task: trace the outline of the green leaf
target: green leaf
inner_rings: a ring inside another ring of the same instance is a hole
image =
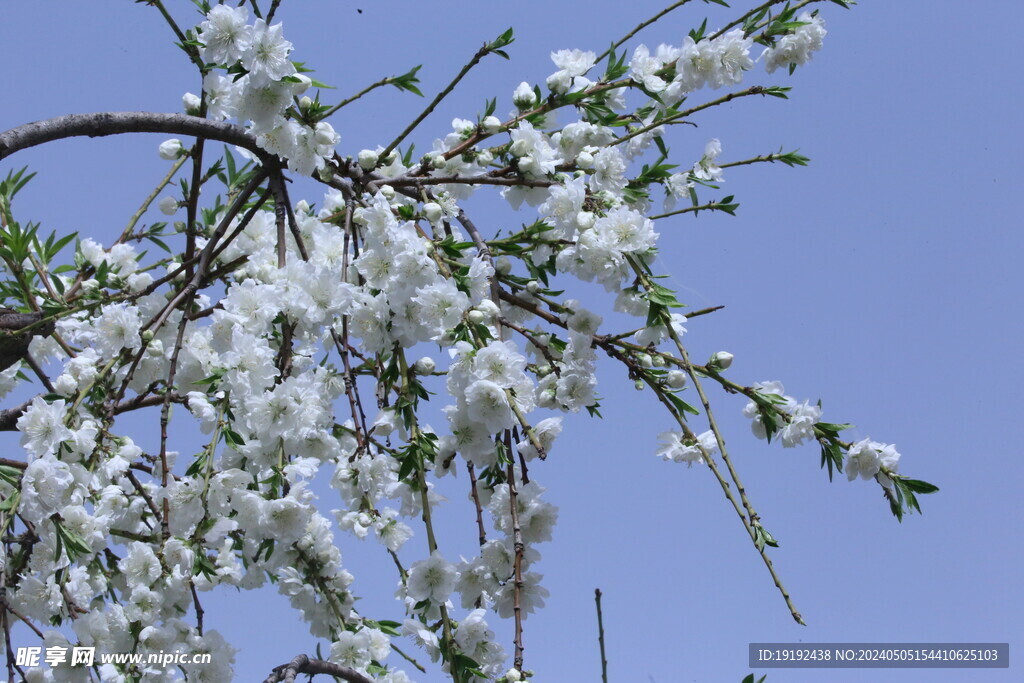
[[[485,46],[488,51],[499,55],[508,60],[509,56],[503,51],[500,48],[510,45],[514,40],[512,27],[510,27],[492,42]]]
[[[207,454],[204,450],[190,465],[186,471],[186,476],[194,477],[200,474],[206,469],[208,458]]]
[[[82,556],[91,553],[91,550],[82,538],[75,532],[66,528],[61,522],[59,516],[55,515],[50,519],[54,523],[57,539],[55,560],[60,559],[62,547],[67,553],[69,559],[73,561]]]
[[[396,77],[392,77],[390,83],[400,90],[407,91],[422,97],[423,93],[419,89],[416,84],[421,83],[416,74],[423,65],[417,65],[404,74]]]
[[[771,96],[783,99],[789,99],[787,94],[792,88],[789,87],[773,86],[762,89],[760,94],[767,96]]]
[[[940,490],[937,486],[921,480],[907,479],[901,479],[902,482],[908,489],[917,493],[928,494],[936,492]]]
[[[841,472],[843,471],[843,452],[841,447],[836,443],[831,441],[821,440],[821,467],[824,468],[827,466],[830,483],[833,479],[834,470]]]
[[[607,81],[613,81],[623,76],[629,69],[625,62],[626,54],[625,49],[622,54],[617,56],[613,47],[609,52],[608,62],[604,76],[602,80]]]
[[[700,415],[699,411],[691,405],[684,401],[675,394],[666,392],[665,395],[682,417],[686,412],[694,415]]]
[[[707,26],[707,20],[706,17],[701,25],[698,29],[693,29],[689,32],[689,36],[695,43],[699,42],[704,38]]]
[[[798,154],[798,149],[791,152],[777,155],[774,159],[791,167],[798,166],[807,166],[810,160],[808,157]]]
[[[224,428],[223,433],[224,437],[227,444],[232,447],[237,448],[245,445],[245,441],[241,435],[229,428]]]
[[[852,427],[854,425],[847,423],[840,424],[820,422],[815,424],[815,427],[824,432],[835,435],[844,430]]]
[[[775,547],[779,547],[778,543],[771,533],[766,530],[760,523],[755,521],[752,526],[754,533],[754,543],[758,550],[763,552],[765,546]]]
[[[652,283],[646,293],[646,297],[649,302],[663,306],[676,308],[684,306],[675,299],[674,291],[656,283]]]
[[[20,486],[20,481],[22,472],[20,469],[8,466],[0,466],[0,479],[17,488]]]
[[[735,216],[736,209],[740,206],[739,203],[733,203],[734,196],[730,195],[715,203],[712,207],[716,210],[722,211],[730,215]]]
[[[151,235],[147,235],[147,239],[155,244],[166,252],[171,254],[171,250],[167,244],[158,238]]]
[[[0,511],[9,513],[14,511],[17,507],[20,500],[20,491],[16,491],[9,497],[0,502]]]
[[[657,135],[654,139],[654,142],[663,158],[669,156],[669,151],[662,137]]]

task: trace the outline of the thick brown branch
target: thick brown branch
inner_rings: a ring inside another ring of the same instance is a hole
[[[291,662],[274,668],[273,672],[266,678],[264,683],[276,683],[280,682],[293,683],[298,675],[303,674],[311,676],[322,674],[334,676],[350,683],[374,683],[371,679],[348,667],[321,660],[311,659],[306,655],[298,655]]]
[[[5,370],[19,361],[27,357],[29,344],[33,335],[47,336],[53,332],[54,326],[52,322],[34,329],[30,332],[18,333],[21,329],[40,322],[44,316],[40,313],[21,313],[5,308],[0,308],[0,371]]]
[[[31,399],[16,407],[3,410],[0,410],[0,431],[15,431],[17,420],[21,417],[31,404]]]
[[[162,133],[192,136],[219,141],[245,148],[262,158],[266,158],[267,154],[257,146],[255,139],[238,126],[230,123],[213,121],[188,115],[150,112],[102,112],[87,114],[72,114],[25,124],[0,133],[0,161],[18,151],[56,140],[80,136],[97,137],[128,133]]]

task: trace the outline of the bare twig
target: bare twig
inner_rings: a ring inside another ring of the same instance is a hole
[[[379,158],[383,160],[428,116],[433,112],[436,107],[456,86],[469,71],[485,56],[490,53],[490,49],[486,46],[481,47],[455,77],[406,128],[406,129],[379,154]]]
[[[607,50],[599,55],[595,60],[595,64],[600,62],[613,50],[618,48],[646,27],[656,22],[662,17],[677,8],[690,2],[690,0],[679,0],[671,5],[670,5],[648,19],[642,22],[633,29],[618,40]]]
[[[522,536],[518,513],[517,490],[512,453],[511,435],[510,431],[506,430],[505,441],[509,463],[507,467],[507,475],[509,491],[509,501],[511,520],[513,531],[514,563],[513,587],[514,639],[514,667],[522,672],[523,666],[522,616],[521,599],[523,585],[522,570],[522,564],[525,547]]]
[[[607,665],[604,634],[602,610],[601,604],[602,592],[598,587],[595,591],[595,598],[599,633],[598,638],[599,642],[601,663],[602,683],[607,683]]]

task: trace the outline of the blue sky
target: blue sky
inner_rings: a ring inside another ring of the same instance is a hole
[[[903,456],[899,471],[940,485],[941,493],[921,499],[925,514],[896,522],[874,483],[827,480],[815,448],[782,449],[753,439],[739,399],[711,392],[736,463],[765,525],[782,544],[771,557],[808,626],[794,624],[736,518],[707,471],[667,464],[654,457],[657,433],[673,426],[648,395],[636,393],[618,368],[602,367],[603,420],[571,418],[549,461],[532,471],[561,510],[554,542],[540,547],[549,607],[525,622],[526,661],[542,681],[599,681],[593,590],[602,588],[610,681],[739,681],[747,672],[748,642],[1010,642],[1012,662],[1024,643],[1022,618],[1019,417],[1022,240],[1013,189],[1020,184],[1019,98],[1011,71],[1021,52],[1009,28],[1024,21],[1024,5],[1006,1],[972,5],[906,0],[899,3],[865,3],[850,11],[822,2],[829,33],[823,50],[805,69],[756,80],[795,87],[789,101],[748,98],[694,118],[699,128],[677,127],[670,144],[680,163],[695,160],[710,137],[721,138],[725,161],[795,147],[813,160],[805,170],[763,165],[728,170],[722,192],[742,203],[737,216],[706,215],[659,221],[661,265],[682,300],[697,308],[724,303],[724,310],[691,322],[687,339],[695,360],[725,348],[737,356],[729,375],[741,383],[779,379],[796,398],[823,399],[825,421],[856,423],[855,437],[895,443]],[[503,114],[519,81],[541,82],[552,70],[550,50],[576,47],[598,51],[663,6],[650,0],[498,3],[290,1],[278,12],[296,52],[340,97],[423,62],[421,90],[432,96],[482,43],[515,26],[512,61],[485,61],[412,137],[422,151],[448,130],[451,117],[471,118],[495,95]],[[112,110],[177,111],[184,91],[198,92],[198,81],[154,9],[123,3],[6,3],[0,35],[6,50],[0,129],[64,113]],[[39,173],[14,206],[19,216],[51,228],[110,240],[167,168],[155,153],[161,135],[68,140],[20,153],[0,164],[0,173],[28,164]],[[314,643],[275,594],[225,591],[205,598],[206,622],[238,646],[237,680],[254,680]],[[335,120],[343,155],[391,141],[425,102],[389,90],[344,110]],[[374,544],[339,538],[365,614],[399,620],[390,561]],[[1016,665],[1009,670],[768,670],[768,681],[1019,681]],[[705,17],[718,26],[734,13],[693,2],[629,43],[680,42]],[[471,552],[476,530],[459,488],[442,511],[448,559]],[[513,218],[496,206],[488,226],[494,231]],[[593,301],[597,288],[575,287],[576,298]],[[170,2],[179,17],[190,17],[190,2]],[[16,448],[15,436],[0,435],[4,455]],[[480,200],[480,217],[493,206]]]

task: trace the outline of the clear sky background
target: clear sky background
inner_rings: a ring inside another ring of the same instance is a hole
[[[794,86],[790,101],[748,98],[694,117],[699,128],[677,127],[669,138],[677,162],[692,163],[711,137],[721,138],[726,161],[797,147],[813,161],[805,170],[763,165],[728,170],[723,191],[742,203],[737,217],[706,215],[659,221],[661,265],[682,300],[696,308],[724,303],[725,310],[693,321],[686,336],[695,360],[725,348],[737,356],[729,375],[743,384],[778,378],[797,399],[823,399],[825,421],[856,423],[854,435],[897,444],[901,472],[940,485],[942,492],[921,499],[925,514],[896,523],[874,482],[827,481],[814,446],[786,450],[754,439],[741,412],[745,401],[711,391],[737,466],[765,525],[782,543],[771,557],[809,626],[795,625],[737,519],[707,471],[662,463],[654,454],[657,433],[672,427],[651,396],[635,392],[618,367],[604,366],[601,375],[604,421],[571,415],[549,462],[531,469],[561,511],[554,542],[539,547],[549,606],[525,622],[526,662],[540,681],[599,681],[593,590],[601,587],[611,682],[739,681],[747,672],[748,642],[1010,642],[1012,663],[1024,654],[1021,569],[1021,371],[1020,260],[1024,243],[1017,214],[1022,146],[1016,70],[1021,51],[1014,28],[1024,24],[1021,2],[866,2],[850,11],[822,2],[828,33],[824,50],[793,76],[756,74],[751,81]],[[495,95],[499,113],[509,111],[511,91],[521,80],[541,83],[552,70],[550,50],[576,47],[598,51],[663,6],[653,0],[503,3],[289,0],[278,13],[298,58],[316,69],[316,77],[340,88],[323,95],[328,101],[421,63],[422,90],[432,97],[482,43],[515,26],[512,60],[487,59],[413,137],[421,151],[446,132],[453,116],[472,118]],[[0,130],[64,113],[116,110],[178,111],[183,91],[199,92],[197,78],[155,9],[126,2],[6,2],[0,29],[6,64],[0,76]],[[0,164],[0,174],[27,164],[40,173],[19,198],[16,214],[52,229],[111,240],[167,168],[155,152],[162,135],[68,140],[23,152]],[[238,647],[237,680],[262,680],[273,666],[314,648],[306,630],[276,593],[242,594],[226,589],[204,599],[206,622]],[[335,120],[343,155],[390,141],[426,102],[389,90],[344,110]],[[338,533],[364,614],[401,620],[391,562],[372,540],[362,544]],[[764,670],[770,681],[1021,681],[1019,662],[1007,670]],[[695,2],[648,29],[630,44],[678,43],[707,15],[712,28],[735,13]],[[476,528],[462,493],[450,487],[442,549],[449,559],[471,554]],[[485,232],[508,226],[508,214],[480,201],[472,205]],[[0,446],[6,457],[19,457],[16,435],[4,434]],[[169,0],[178,18],[192,17],[190,2]],[[418,535],[402,555],[412,560],[424,555]],[[599,290],[576,287],[576,297],[591,302]]]

